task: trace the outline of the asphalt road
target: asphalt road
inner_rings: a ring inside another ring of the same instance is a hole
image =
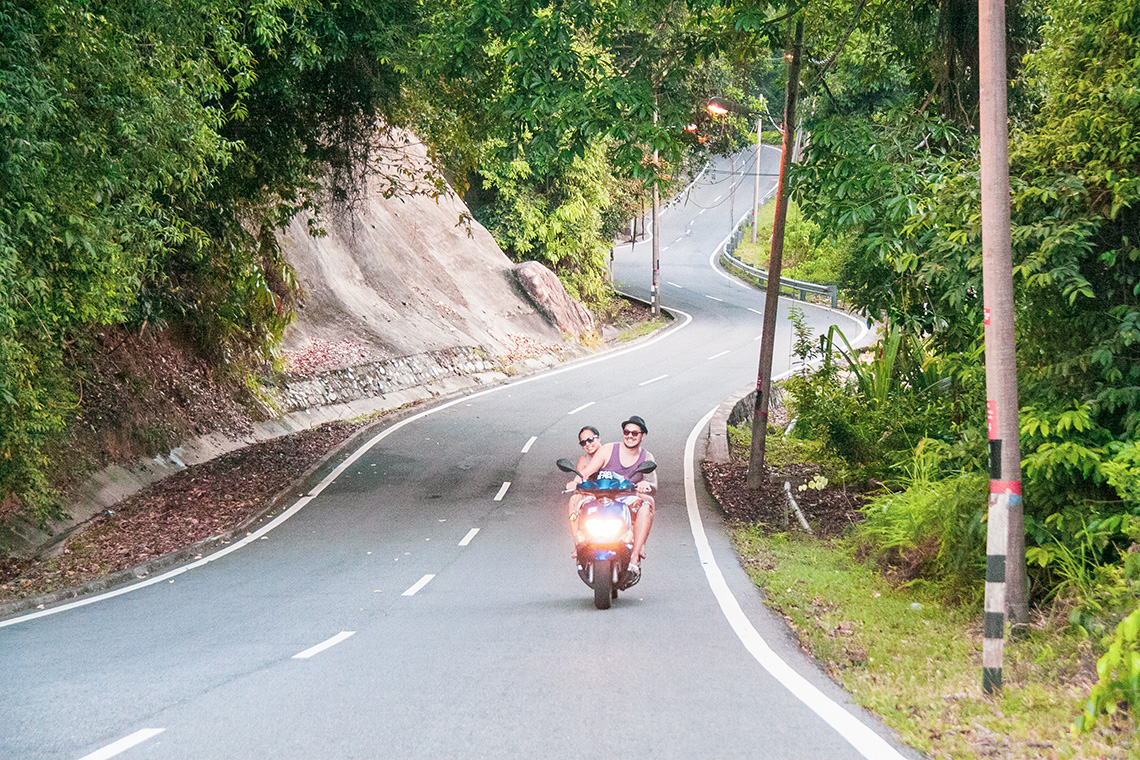
[[[705,173],[662,215],[662,302],[679,315],[674,328],[641,344],[437,406],[379,431],[353,458],[314,478],[287,513],[235,551],[92,604],[0,622],[0,758],[565,758],[634,756],[653,758],[839,758],[916,756],[858,708],[801,653],[740,568],[712,503],[693,474],[694,437],[717,404],[755,377],[764,296],[715,271],[708,258],[730,227],[730,180],[723,161]],[[557,458],[577,456],[576,432],[591,423],[611,442],[631,413],[646,418],[650,431],[645,444],[660,463],[658,511],[640,584],[600,612],[574,570]],[[649,245],[618,251],[614,270],[625,291],[649,294]],[[822,308],[804,308],[816,331],[836,321],[857,336],[858,323]],[[774,372],[788,369],[790,324],[781,309]],[[751,203],[751,177],[744,178],[731,210],[739,218]],[[763,171],[775,175],[779,152],[769,150]]]

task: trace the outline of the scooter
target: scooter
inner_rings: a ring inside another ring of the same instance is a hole
[[[628,572],[633,546],[632,516],[626,500],[620,497],[636,496],[636,485],[625,478],[606,478],[582,481],[577,487],[563,493],[584,493],[590,496],[580,504],[574,531],[578,572],[583,582],[594,590],[594,604],[599,609],[609,609],[618,592],[635,585],[641,576],[631,576]],[[569,459],[559,459],[556,464],[560,470],[582,477]],[[646,461],[636,467],[635,472],[646,474],[656,469],[656,462]]]

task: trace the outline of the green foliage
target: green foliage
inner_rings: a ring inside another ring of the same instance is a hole
[[[959,461],[976,461],[977,457],[967,452],[978,441],[957,418],[957,410],[979,390],[966,377],[949,375],[946,364],[935,359],[921,340],[905,339],[897,328],[889,326],[881,344],[875,348],[869,361],[864,361],[853,351],[840,330],[834,328],[822,339],[823,366],[815,372],[797,375],[784,382],[798,418],[794,434],[822,441],[829,451],[847,461],[849,466],[866,477],[890,481],[894,464],[909,461],[912,448],[926,437],[953,438],[952,431],[972,442],[957,447]]]
[[[880,496],[868,502],[863,509],[865,520],[857,527],[857,538],[871,557],[902,570],[908,581],[927,584],[938,588],[949,597],[977,602],[983,587],[986,534],[984,520],[986,512],[988,481],[985,474],[962,472],[946,475],[941,471],[946,457],[946,444],[925,438],[915,447],[913,460],[905,468],[905,475],[900,481],[905,490]]]
[[[23,494],[41,516],[48,514],[44,447],[67,427],[78,397],[71,355],[82,346],[86,326],[147,321],[146,284],[160,272],[164,255],[174,248],[204,246],[205,235],[186,213],[186,206],[202,202],[214,167],[226,164],[236,147],[218,133],[225,114],[216,106],[230,68],[240,71],[247,62],[244,49],[224,33],[228,12],[183,3],[4,5],[0,10],[0,144],[0,424],[0,495]]]
[[[846,244],[834,242],[822,236],[820,225],[804,217],[797,204],[792,201],[788,206],[783,250],[782,271],[785,277],[825,284],[838,284],[849,254]],[[767,203],[761,207],[756,245],[751,243],[751,227],[747,224],[744,229],[743,240],[736,252],[737,257],[755,266],[767,269],[770,250],[775,203]]]
[[[1120,704],[1128,705],[1134,728],[1140,713],[1140,607],[1120,622],[1106,652],[1097,662],[1098,683],[1093,686],[1081,715],[1073,726],[1075,733],[1092,732],[1102,714],[1110,716],[1116,713]]]
[[[605,144],[599,143],[588,150],[584,157],[574,159],[563,174],[545,177],[545,193],[536,188],[530,167],[520,156],[499,172],[494,165],[484,166],[486,182],[496,190],[494,202],[476,210],[476,218],[488,228],[505,251],[517,261],[530,259],[539,260],[558,274],[572,295],[588,304],[597,305],[606,297],[607,248],[600,235],[603,222],[602,212],[610,203],[608,189],[614,181],[606,159]]]
[[[793,334],[792,353],[797,360],[802,372],[806,373],[811,362],[820,351],[812,339],[812,330],[806,325],[806,319],[803,309],[799,307],[791,307],[788,318],[793,324]]]
[[[307,0],[125,2],[66,0],[49,4],[26,2],[0,4],[0,500],[17,494],[42,518],[53,512],[46,449],[61,438],[76,414],[85,353],[94,350],[89,334],[105,324],[135,331],[176,327],[195,338],[200,352],[237,373],[272,354],[289,319],[296,285],[273,234],[301,207],[317,208],[318,187],[331,187],[333,200],[347,200],[363,175],[382,109],[390,121],[399,117],[400,83],[393,51],[412,23],[412,6],[358,2],[328,4]]]
[[[760,43],[754,30],[736,29],[729,11],[705,0],[673,0],[503,4],[493,0],[433,0],[425,4],[425,23],[416,70],[419,113],[415,122],[459,184],[471,209],[514,259],[533,258],[552,267],[572,291],[595,306],[601,301],[606,251],[619,225],[646,202],[655,183],[665,197],[710,145],[727,151],[741,138],[741,118],[713,129],[705,104],[712,94],[756,99],[741,86],[751,80],[746,54]],[[726,60],[729,40],[739,44],[740,61]]]

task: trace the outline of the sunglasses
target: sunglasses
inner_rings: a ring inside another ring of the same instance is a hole
[[[598,436],[595,435],[584,439],[579,440],[580,446],[585,446],[597,440]]]
[[[643,431],[635,429],[632,430],[628,429],[623,429],[623,436],[628,437],[634,437],[643,435]]]

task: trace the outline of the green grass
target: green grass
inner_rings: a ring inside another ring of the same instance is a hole
[[[834,284],[838,282],[845,255],[843,250],[830,241],[817,241],[818,226],[809,220],[804,220],[797,204],[789,203],[786,221],[782,265],[782,276],[824,284]],[[760,208],[756,244],[751,243],[751,225],[745,225],[741,242],[735,253],[736,257],[747,263],[762,269],[768,269],[770,250],[770,243],[775,211],[775,203],[769,202]]]
[[[1087,641],[1068,632],[1063,615],[1059,621],[1039,620],[1022,639],[1007,642],[1003,692],[992,699],[981,694],[981,641],[980,610],[950,606],[920,589],[894,589],[870,567],[855,560],[841,541],[824,541],[798,534],[765,534],[761,525],[736,526],[733,537],[752,578],[764,591],[767,603],[781,613],[796,631],[802,644],[863,706],[879,714],[905,742],[936,758],[1140,758],[1131,731],[1123,719],[1082,737],[1071,737],[1070,726],[1088,693],[1094,655]]]
[[[652,333],[668,325],[671,320],[666,317],[660,317],[658,318],[636,324],[623,330],[615,337],[614,342],[619,343],[631,341]]]

